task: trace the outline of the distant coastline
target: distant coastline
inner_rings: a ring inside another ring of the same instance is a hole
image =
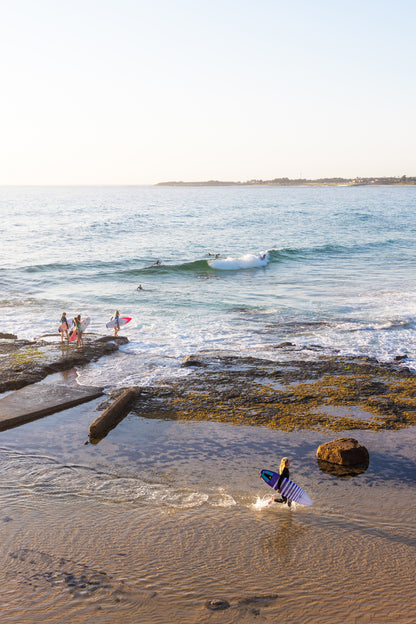
[[[400,176],[402,177],[378,177],[362,178],[358,177],[353,179],[341,178],[324,178],[312,180],[300,178],[299,179],[279,178],[271,180],[266,180],[254,179],[243,182],[213,180],[198,182],[170,181],[157,183],[155,186],[203,187],[210,186],[409,186],[416,185],[416,177]]]

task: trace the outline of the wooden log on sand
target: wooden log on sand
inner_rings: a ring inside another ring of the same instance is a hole
[[[112,404],[98,417],[91,424],[89,428],[89,433],[90,439],[98,440],[106,436],[108,432],[118,424],[127,415],[130,404],[140,393],[140,391],[132,388],[127,388],[120,396],[116,398]]]

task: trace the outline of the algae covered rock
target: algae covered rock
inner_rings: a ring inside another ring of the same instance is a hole
[[[364,446],[360,445],[358,441],[353,438],[340,438],[320,445],[317,450],[317,459],[333,464],[344,466],[368,465],[369,459],[369,455],[368,451]]]

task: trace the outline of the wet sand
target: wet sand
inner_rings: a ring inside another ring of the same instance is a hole
[[[0,458],[2,467],[0,520],[3,538],[1,544],[2,622],[24,624],[43,622],[147,623],[270,622],[348,622],[409,624],[416,620],[414,585],[416,488],[415,426],[395,431],[332,432],[323,430],[284,431],[218,422],[173,420],[143,417],[132,413],[96,445],[88,444],[88,426],[97,415],[98,400],[0,434]],[[370,452],[370,468],[362,475],[343,479],[321,472],[316,461],[317,445],[344,434],[356,437]],[[291,457],[291,477],[306,490],[314,502],[313,507],[266,505],[272,491],[258,478],[261,467],[276,467],[282,455]],[[230,606],[223,610],[210,610],[207,603],[218,600]]]

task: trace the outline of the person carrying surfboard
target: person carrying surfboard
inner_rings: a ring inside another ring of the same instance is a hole
[[[64,334],[66,334],[66,338],[69,343],[69,334],[68,332],[69,328],[69,324],[66,316],[66,312],[63,312],[61,318],[61,325],[60,329],[61,335],[61,343],[63,343]]]
[[[273,498],[274,502],[281,503],[287,503],[288,507],[290,507],[292,501],[280,493],[280,486],[284,478],[289,479],[289,470],[290,462],[288,458],[284,457],[281,461],[279,469],[279,479],[277,485],[276,491],[281,495],[281,498]]]
[[[119,312],[120,311],[116,310],[113,318],[114,318],[115,323],[114,328],[114,336],[117,336],[118,332],[120,329],[120,317]]]
[[[83,341],[82,334],[83,334],[82,330],[81,319],[81,315],[79,314],[78,316],[74,317],[73,322],[74,320],[74,325],[77,336],[77,348],[80,348],[84,346]]]

